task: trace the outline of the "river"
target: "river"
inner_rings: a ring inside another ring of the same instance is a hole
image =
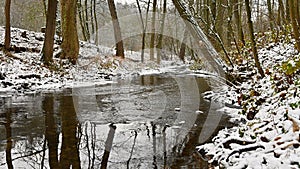
[[[124,79],[118,78],[111,83],[103,85],[76,84],[74,88],[55,92],[44,92],[32,94],[14,95],[9,96],[2,94],[0,102],[0,168],[71,168],[110,168],[114,169],[121,168],[209,168],[207,162],[203,161],[196,150],[197,145],[211,140],[218,130],[230,125],[228,117],[218,110],[223,105],[213,104],[208,100],[203,99],[203,92],[212,90],[210,79],[192,76],[163,74],[165,75],[150,75],[138,76]]]

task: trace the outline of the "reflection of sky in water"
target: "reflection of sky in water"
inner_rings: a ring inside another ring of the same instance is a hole
[[[61,133],[76,134],[80,138],[79,142],[80,162],[84,169],[89,167],[93,163],[96,168],[100,168],[102,157],[105,151],[105,146],[110,128],[109,123],[114,122],[116,126],[112,141],[112,147],[109,153],[108,168],[126,168],[128,160],[131,168],[153,168],[153,162],[156,161],[159,168],[167,164],[176,164],[176,158],[181,156],[175,152],[194,150],[203,124],[207,115],[207,113],[197,115],[195,111],[184,108],[179,112],[174,109],[180,107],[182,93],[179,92],[178,82],[172,78],[161,78],[150,76],[145,76],[141,78],[134,79],[126,83],[118,83],[92,88],[82,88],[81,91],[73,90],[74,97],[69,97],[72,92],[53,94],[53,109],[54,113],[50,116],[46,116],[43,109],[43,101],[48,94],[43,94],[32,96],[15,97],[4,102],[13,102],[1,107],[1,111],[4,113],[9,105],[13,111],[11,111],[11,118],[13,122],[11,123],[13,143],[12,154],[13,163],[14,167],[34,166],[34,168],[39,168],[43,160],[45,166],[49,166],[49,150],[45,141],[46,137],[45,133],[47,128],[52,125],[46,122],[52,121],[55,126],[53,130],[59,132],[59,140],[54,143],[60,155],[63,137],[68,138]],[[1,138],[0,149],[0,168],[6,168],[5,154],[6,144],[5,125],[0,125]],[[185,138],[188,132],[197,132],[196,137],[190,143],[193,148],[187,149],[180,146]],[[200,110],[207,112],[210,105],[201,98],[199,99],[202,104],[192,102],[198,99],[185,97],[187,103],[194,105],[199,105]],[[76,119],[72,118],[70,114],[64,113],[73,109],[61,110],[60,105],[73,103],[76,111]],[[201,86],[201,92],[209,89],[208,85],[197,79],[198,86]],[[80,122],[80,129],[76,132],[71,129]],[[6,115],[1,115],[0,121],[5,122]],[[188,78],[184,80],[191,87]],[[194,93],[186,93],[190,96]],[[68,124],[62,121],[67,120]],[[189,159],[182,160],[187,162]]]

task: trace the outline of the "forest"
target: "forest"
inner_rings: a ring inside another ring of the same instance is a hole
[[[300,30],[300,0],[122,0],[0,0],[0,92],[0,168],[102,168],[159,168],[168,169],[193,168],[300,168]]]

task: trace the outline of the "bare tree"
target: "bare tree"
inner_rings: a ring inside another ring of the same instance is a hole
[[[61,56],[62,59],[68,59],[72,64],[76,64],[79,52],[79,43],[77,30],[76,19],[76,6],[77,2],[74,0],[60,0],[61,8],[61,15],[62,35],[62,42],[61,47],[62,51]]]
[[[252,49],[255,62],[255,64],[261,76],[264,77],[265,75],[263,70],[261,66],[259,61],[257,49],[254,33],[253,24],[252,20],[250,4],[249,0],[245,0],[245,5],[247,14],[248,22],[249,31],[250,35],[251,45]]]
[[[46,28],[44,44],[42,52],[42,56],[41,60],[47,65],[51,65],[50,64],[53,60],[53,50],[54,40],[56,21],[57,2],[57,0],[48,0],[48,6],[46,22]]]
[[[154,60],[154,56],[155,38],[156,34],[155,32],[156,28],[155,30],[156,14],[157,4],[157,0],[153,0],[153,6],[151,22],[152,23],[151,30],[152,34],[151,32],[150,47],[150,60],[152,61]]]
[[[158,50],[157,53],[157,63],[160,64],[161,60],[162,51],[162,47],[163,35],[165,23],[165,18],[167,10],[167,0],[164,0],[163,5],[163,12],[161,20],[160,31],[158,39],[157,50]]]
[[[140,5],[139,0],[136,0],[136,1],[138,8],[139,12],[142,25],[143,29],[142,38],[142,43],[141,58],[141,62],[144,62],[145,42],[146,36],[146,32],[147,26],[148,16],[150,5],[150,0],[148,0],[146,12],[146,16],[145,18],[146,22],[144,23],[143,19],[142,12]]]
[[[11,28],[10,23],[10,12],[11,0],[6,0],[5,3],[5,16],[6,20],[4,21],[6,21],[5,28],[5,39],[4,50],[9,51],[11,40],[11,30],[10,26]]]
[[[239,10],[240,12],[241,4],[243,4],[238,1],[240,0],[232,0],[233,2],[233,8],[234,16],[238,34],[238,38],[240,42],[242,42],[243,45],[245,45],[244,33],[243,31],[241,17]]]
[[[118,56],[122,58],[125,58],[124,51],[123,42],[121,33],[121,29],[119,23],[115,5],[114,0],[108,0],[108,4],[111,16],[114,29],[114,33],[116,45],[116,56]]]

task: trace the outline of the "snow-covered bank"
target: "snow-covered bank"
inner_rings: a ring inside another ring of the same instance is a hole
[[[126,59],[124,60],[114,57],[114,49],[102,46],[98,46],[84,42],[80,42],[80,53],[77,66],[70,64],[65,61],[54,57],[54,65],[52,69],[46,68],[40,60],[40,52],[43,46],[44,34],[15,28],[12,28],[12,47],[18,51],[12,51],[13,57],[8,57],[0,50],[0,93],[14,92],[12,93],[19,92],[36,92],[48,90],[60,90],[64,88],[70,88],[76,85],[88,84],[97,85],[112,83],[113,77],[119,77],[148,74],[156,74],[175,71],[175,69],[183,64],[175,57],[170,61],[162,61],[162,65],[158,65],[154,62],[151,62],[147,59],[145,64],[140,63],[140,52],[126,51]],[[59,51],[59,37],[55,37],[54,54],[56,55]],[[0,44],[4,44],[4,28],[0,26]],[[189,65],[184,65],[185,70]],[[60,63],[65,62],[64,65]]]
[[[236,123],[236,127],[221,130],[211,143],[198,146],[199,151],[206,160],[217,168],[253,168],[257,169],[262,168],[300,168],[300,134],[299,130],[300,120],[300,92],[299,94],[300,86],[299,71],[292,72],[286,69],[296,70],[296,64],[299,59],[299,55],[295,50],[293,44],[281,43],[272,43],[260,50],[259,53],[261,61],[266,72],[266,78],[260,78],[255,72],[247,71],[241,74],[250,75],[247,80],[242,83],[236,88],[228,89],[227,95],[224,100],[230,99],[235,100],[235,104],[243,107],[240,110],[227,108],[223,109],[232,116],[232,121]],[[218,95],[212,95],[212,99],[223,99]]]

